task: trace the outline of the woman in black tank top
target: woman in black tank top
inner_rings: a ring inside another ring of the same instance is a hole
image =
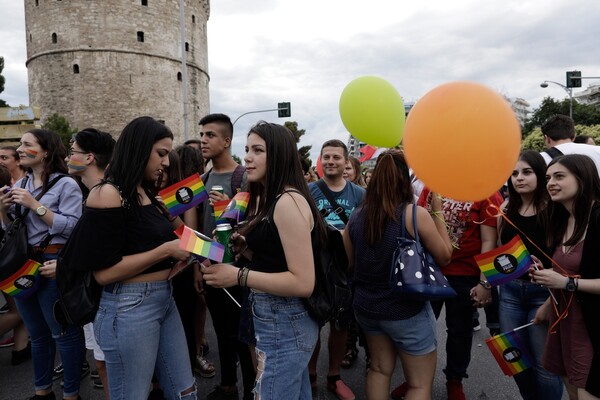
[[[314,235],[324,238],[325,228],[305,183],[293,133],[281,125],[259,122],[248,134],[245,159],[251,198],[248,206],[249,212],[248,223],[241,232],[245,237],[242,254],[250,260],[250,268],[239,269],[229,264],[219,264],[202,268],[206,282],[214,287],[229,287],[237,284],[251,288],[250,300],[255,331],[258,368],[255,389],[256,397],[264,400],[291,399],[312,399],[307,366],[317,340],[318,326],[308,313],[302,300],[312,293],[315,281],[312,239]]]

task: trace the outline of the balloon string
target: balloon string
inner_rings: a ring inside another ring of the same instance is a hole
[[[500,207],[494,204],[489,204],[485,212],[492,217],[496,217],[500,216],[508,223],[512,226],[538,250],[555,266],[560,270],[561,274],[566,277],[580,278],[580,275],[571,275],[563,268],[551,257],[548,255],[515,224],[512,222],[500,208]],[[574,292],[570,292],[568,301],[563,289],[561,292],[561,296],[566,305],[565,310],[561,313],[558,308],[556,297],[550,292],[551,295],[554,300],[552,303],[557,319],[550,328],[550,333],[556,333],[556,327],[560,321],[566,318],[574,296]],[[496,211],[495,216],[490,212],[490,208]]]

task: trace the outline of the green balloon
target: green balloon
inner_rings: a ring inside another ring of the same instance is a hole
[[[384,79],[374,76],[363,76],[353,80],[345,87],[340,97],[339,109],[341,118],[345,127],[353,136],[361,141],[374,146],[390,148],[396,146],[401,143],[405,119],[405,111],[401,96],[391,84]]]

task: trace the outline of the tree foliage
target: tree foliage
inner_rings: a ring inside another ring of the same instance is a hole
[[[540,152],[545,150],[545,146],[542,132],[540,127],[536,128],[526,137],[524,139],[521,146],[523,150],[528,149],[535,150]],[[580,125],[576,125],[575,129],[577,135],[586,135],[594,138],[596,143],[600,143],[600,124],[588,126]]]
[[[302,136],[306,133],[304,129],[298,129],[298,123],[294,121],[285,121],[284,126],[290,130],[294,135],[297,143],[299,143]],[[307,146],[303,146],[298,149],[301,158],[306,160],[310,166],[312,162],[310,159],[310,151],[313,146],[309,145]]]
[[[5,78],[2,74],[2,72],[4,68],[4,57],[0,57],[0,92],[1,94],[4,90],[5,86]],[[0,107],[7,107],[9,106],[4,100],[0,99]]]
[[[569,115],[570,99],[566,98],[561,101],[556,100],[550,97],[545,97],[537,109],[535,109],[532,115],[526,123],[523,130],[523,135],[526,136],[533,132],[537,128],[541,127],[546,119],[553,115],[560,114],[565,115]],[[581,104],[573,99],[573,118],[576,124],[586,126],[600,124],[600,111],[595,106],[591,105]]]
[[[54,113],[47,119],[43,126],[44,129],[48,129],[53,131],[57,133],[61,138],[63,144],[69,148],[72,137],[73,134],[78,132],[78,128],[71,128],[70,124],[67,118],[57,113]]]

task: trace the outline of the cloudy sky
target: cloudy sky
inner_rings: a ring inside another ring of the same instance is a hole
[[[596,0],[431,0],[427,1],[373,0],[366,1],[344,0],[212,0],[208,27],[211,112],[223,112],[235,118],[245,112],[276,108],[278,102],[292,102],[292,117],[306,133],[299,145],[313,145],[312,158],[315,159],[321,144],[327,139],[338,138],[346,142],[348,135],[339,116],[338,105],[341,92],[350,81],[364,75],[376,75],[390,82],[407,102],[416,101],[434,87],[450,81],[471,80],[484,84],[511,98],[518,97],[525,99],[535,108],[546,95],[562,100],[567,94],[559,86],[551,85],[545,89],[539,87],[542,80],[565,81],[565,70],[581,70],[583,76],[600,76],[600,23],[600,1]],[[5,56],[6,89],[0,96],[12,105],[28,104],[23,2],[19,0],[0,0],[0,55]],[[275,112],[245,115],[236,123],[234,153],[241,156],[248,128],[259,119],[282,123]],[[583,87],[600,80],[586,80]]]

